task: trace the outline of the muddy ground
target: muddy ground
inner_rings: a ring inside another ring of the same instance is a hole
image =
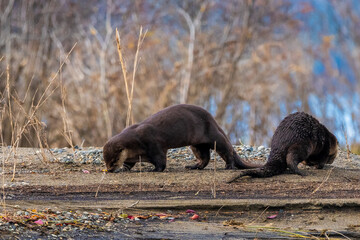
[[[321,170],[300,166],[307,176],[303,177],[291,174],[285,174],[264,179],[243,178],[230,185],[225,182],[239,171],[224,169],[224,163],[220,158],[216,162],[216,172],[213,160],[205,170],[186,170],[184,166],[194,163],[181,155],[168,159],[167,169],[161,173],[147,172],[154,167],[147,163],[137,166],[132,172],[116,173],[106,173],[104,164],[80,163],[64,163],[59,160],[73,151],[69,148],[60,153],[50,154],[47,150],[45,160],[38,149],[18,149],[15,157],[7,158],[9,149],[3,147],[0,152],[4,165],[1,169],[3,191],[5,198],[0,223],[0,238],[43,239],[73,238],[78,239],[246,239],[259,239],[336,238],[353,239],[360,238],[360,160],[359,156],[341,152],[333,164]],[[14,165],[16,161],[15,178],[11,182]],[[39,218],[43,219],[42,225],[35,223]],[[36,219],[31,216],[35,210],[38,214]],[[99,219],[93,220],[90,216],[99,215]],[[265,158],[256,161],[265,162]],[[76,215],[66,214],[71,212]],[[194,211],[185,212],[190,209]]]

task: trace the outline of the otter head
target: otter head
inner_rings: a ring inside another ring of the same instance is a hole
[[[135,163],[139,161],[139,156],[145,155],[145,150],[141,143],[136,136],[132,131],[125,131],[113,137],[104,145],[103,150],[103,155],[104,159],[108,172],[113,172],[128,171]]]
[[[329,135],[329,142],[330,146],[329,151],[329,155],[326,164],[332,164],[334,161],[337,155],[338,147],[338,142],[336,137],[331,133]]]
[[[119,156],[123,150],[123,148],[116,146],[115,145],[112,141],[109,141],[104,145],[103,150],[103,155],[106,166],[108,172],[117,172],[121,171],[121,163],[119,163]]]
[[[326,164],[332,164],[334,161],[337,155],[338,146],[338,142],[336,138],[333,134],[329,132],[328,143],[329,151],[328,155],[323,157],[321,161],[319,161],[319,158],[311,158],[307,159],[304,163],[309,166],[314,166],[318,169],[322,169],[325,165]]]

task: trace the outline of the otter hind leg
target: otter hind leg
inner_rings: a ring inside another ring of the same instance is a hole
[[[226,169],[236,169],[235,164],[235,159],[234,161],[235,155],[236,153],[234,149],[233,150],[230,143],[229,143],[224,139],[220,139],[220,141],[217,141],[216,144],[216,151],[225,162],[226,164]],[[212,149],[214,149],[215,143],[213,147],[212,145]]]
[[[201,169],[205,168],[208,164],[210,159],[210,147],[206,144],[198,144],[200,145],[190,146],[191,149],[198,161],[199,162],[193,165],[186,166],[187,169]]]
[[[286,160],[287,166],[291,172],[302,176],[305,176],[306,174],[302,172],[298,169],[298,164],[303,161],[307,159],[309,155],[309,151],[310,151],[306,146],[300,145],[294,145],[289,148],[286,156]]]

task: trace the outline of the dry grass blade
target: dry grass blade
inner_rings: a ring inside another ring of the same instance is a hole
[[[340,235],[346,239],[347,239],[351,240],[352,239],[348,237],[340,232],[334,230],[330,230],[327,232],[333,232],[339,235]]]

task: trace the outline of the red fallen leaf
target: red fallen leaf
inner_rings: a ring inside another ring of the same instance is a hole
[[[138,215],[134,216],[135,218],[142,219],[147,219],[151,217],[149,216],[141,215]]]
[[[199,218],[199,215],[195,214],[189,219],[195,220]]]
[[[132,220],[136,218],[135,217],[130,215],[128,215],[128,219]]]
[[[43,225],[45,223],[40,219],[34,222],[34,223],[39,225]]]
[[[195,213],[195,211],[190,209],[186,210],[186,213]]]
[[[277,217],[277,214],[273,215],[266,217],[269,219],[273,219]]]
[[[159,217],[163,216],[167,216],[167,214],[161,213],[159,214],[157,214],[155,215]]]

